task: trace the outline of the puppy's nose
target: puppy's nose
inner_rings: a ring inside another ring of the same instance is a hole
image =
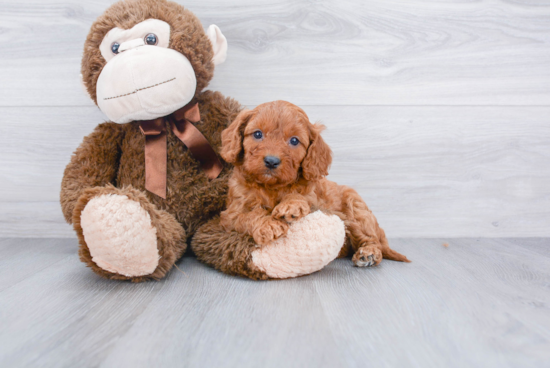
[[[281,162],[279,158],[274,156],[266,156],[264,159],[265,166],[270,169],[274,169],[278,167],[280,163]]]

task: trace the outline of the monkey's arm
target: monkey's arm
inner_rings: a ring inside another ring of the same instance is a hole
[[[238,102],[231,98],[225,97],[220,92],[205,91],[199,95],[198,99],[201,116],[201,121],[195,125],[207,139],[217,154],[223,165],[223,169],[217,178],[202,180],[192,192],[197,193],[194,200],[196,202],[188,204],[194,208],[200,208],[200,211],[194,213],[192,218],[187,218],[183,221],[186,225],[187,236],[192,237],[197,228],[216,215],[218,215],[225,207],[228,189],[227,184],[232,172],[233,168],[231,164],[225,162],[219,154],[221,145],[221,133],[231,122],[238,114],[242,108]]]
[[[83,141],[72,156],[70,162],[65,169],[61,187],[60,200],[63,213],[66,220],[69,224],[73,222],[73,212],[77,201],[85,189],[115,183],[121,150],[120,148],[124,133],[122,126],[114,123],[105,123],[99,125],[91,134],[85,137]]]
[[[200,130],[203,129],[202,133],[209,138],[210,143],[218,148],[221,146],[221,132],[231,124],[243,107],[234,99],[223,95],[221,92],[206,90],[198,96],[198,100],[201,112],[201,119],[205,126],[201,125],[196,127]]]

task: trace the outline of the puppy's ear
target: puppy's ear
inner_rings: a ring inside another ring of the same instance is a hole
[[[220,154],[226,162],[236,165],[242,163],[242,154],[243,148],[242,144],[243,140],[243,134],[245,127],[253,113],[253,110],[243,109],[238,115],[228,128],[225,129],[222,133],[222,145]]]
[[[321,131],[325,129],[325,126],[318,124],[310,125],[310,143],[305,157],[302,163],[302,174],[305,179],[309,181],[318,180],[327,175],[328,175],[328,170],[332,162],[332,151],[320,135]]]

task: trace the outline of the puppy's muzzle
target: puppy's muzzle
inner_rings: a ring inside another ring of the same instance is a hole
[[[272,156],[265,156],[264,159],[265,166],[270,169],[275,169],[280,165],[281,161],[278,157]]]

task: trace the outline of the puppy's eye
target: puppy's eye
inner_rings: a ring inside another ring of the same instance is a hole
[[[111,51],[112,49],[113,54],[117,54],[120,52],[118,51],[120,44],[117,42],[113,42],[111,46]]]
[[[296,137],[292,137],[289,142],[290,142],[291,145],[296,146],[300,143],[299,139]]]
[[[262,131],[258,130],[253,133],[253,137],[256,139],[262,139],[263,135]]]
[[[148,34],[147,34],[144,39],[145,44],[150,45],[155,45],[158,43],[158,39],[156,35],[152,33]]]

